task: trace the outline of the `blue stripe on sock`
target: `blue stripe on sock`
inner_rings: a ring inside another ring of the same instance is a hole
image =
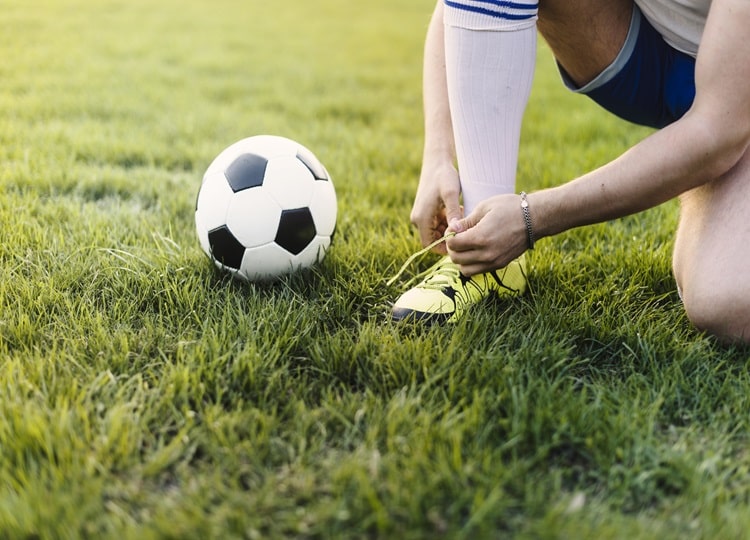
[[[480,3],[491,4],[501,8],[515,9],[520,10],[529,10],[534,9],[535,11],[538,7],[538,2],[523,3],[515,2],[507,0],[472,0],[476,3]]]
[[[470,5],[463,4],[449,0],[445,0],[445,5],[457,9],[486,15],[497,18],[509,20],[523,20],[535,18],[538,4],[522,4],[511,2],[492,0],[476,0],[478,1],[510,9],[533,10],[533,13],[517,14],[507,13]]]

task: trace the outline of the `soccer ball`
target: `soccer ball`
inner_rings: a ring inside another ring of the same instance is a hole
[[[311,151],[295,141],[280,136],[260,135],[240,140],[222,151],[209,166],[204,175],[196,203],[195,220],[200,246],[219,269],[227,271],[235,277],[249,281],[272,281],[284,275],[320,262],[329,249],[336,225],[337,203],[334,186],[326,169]]]

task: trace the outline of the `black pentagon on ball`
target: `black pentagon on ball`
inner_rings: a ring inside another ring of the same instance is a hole
[[[261,186],[263,183],[268,162],[267,158],[251,153],[246,153],[237,157],[227,168],[225,172],[225,176],[230,186],[234,192]]]
[[[212,257],[225,266],[234,269],[239,269],[241,265],[245,250],[245,248],[234,236],[225,225],[212,230],[208,234],[208,238]]]
[[[314,238],[316,234],[316,230],[312,215],[308,207],[303,208],[291,209],[282,211],[278,229],[275,239],[276,243],[291,253],[296,255],[303,251],[310,243]]]

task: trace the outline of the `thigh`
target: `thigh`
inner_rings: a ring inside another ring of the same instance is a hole
[[[573,81],[580,86],[585,85],[611,64],[618,54],[627,36],[633,8],[633,0],[539,0],[539,12],[538,29],[550,46],[557,60]]]
[[[750,339],[750,218],[750,149],[734,167],[723,176],[681,196],[681,217],[676,239],[673,261],[675,277],[682,293],[688,315],[698,326],[717,334],[735,338]]]

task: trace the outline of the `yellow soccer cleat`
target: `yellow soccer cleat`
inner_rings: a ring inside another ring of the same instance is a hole
[[[525,257],[522,255],[504,268],[468,277],[461,273],[457,264],[453,263],[447,255],[426,272],[426,277],[417,285],[400,296],[392,308],[392,317],[395,321],[410,320],[431,323],[456,322],[468,308],[493,294],[503,297],[515,296],[524,293],[526,285]]]

